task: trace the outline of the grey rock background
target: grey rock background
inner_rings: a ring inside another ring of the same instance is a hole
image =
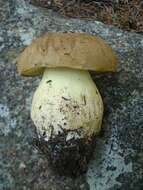
[[[6,1],[0,0],[0,97],[0,190],[90,190],[139,190],[143,189],[143,36],[133,33],[124,32],[116,28],[105,25],[99,22],[70,19],[65,19],[54,13],[45,9],[37,8],[30,5],[22,0],[8,0]],[[99,75],[91,73],[102,95],[105,107],[105,111],[103,123],[103,133],[101,137],[97,139],[97,145],[95,149],[94,159],[91,162],[87,174],[74,179],[54,174],[48,167],[47,161],[45,157],[37,152],[32,146],[31,141],[34,131],[30,117],[30,107],[33,93],[40,80],[40,77],[30,78],[26,78],[19,76],[16,70],[16,59],[19,54],[32,40],[48,31],[63,31],[86,32],[94,35],[98,35],[105,39],[113,48],[118,54],[120,61],[117,74],[105,74]]]

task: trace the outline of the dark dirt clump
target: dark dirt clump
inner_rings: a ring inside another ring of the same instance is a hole
[[[122,29],[129,31],[134,31],[139,33],[143,33],[143,1],[141,0],[88,0],[38,0],[25,0],[36,5],[48,8],[48,9],[52,9],[57,12],[65,16],[75,18],[79,18],[91,20],[96,20],[101,21],[106,24],[113,25],[114,25]]]
[[[34,139],[33,143],[41,152],[45,154],[49,162],[49,166],[50,166],[57,172],[61,175],[64,175],[77,176],[87,171],[87,165],[89,161],[91,158],[93,151],[95,147],[95,137],[93,136],[90,141],[86,139],[82,138],[78,138],[78,139],[73,138],[67,141],[66,142],[66,137],[68,133],[66,134],[62,133],[52,138],[48,140],[50,141],[45,141],[43,137],[38,138],[38,137]]]

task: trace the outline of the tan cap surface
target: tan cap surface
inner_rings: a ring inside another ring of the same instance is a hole
[[[31,45],[30,45],[23,51],[18,59],[18,70],[21,75],[33,76],[41,74],[45,68],[63,67],[79,69],[87,70],[91,70],[99,72],[105,72],[112,71],[112,72],[116,71],[117,65],[117,58],[111,47],[109,47],[103,39],[88,34],[82,33],[49,33],[33,41]]]

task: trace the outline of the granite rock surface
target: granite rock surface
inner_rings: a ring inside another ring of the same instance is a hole
[[[143,36],[133,33],[124,32],[114,27],[105,25],[99,22],[74,19],[65,19],[54,13],[41,8],[32,6],[23,0],[8,0],[6,1],[0,0],[0,94],[0,190],[93,190],[139,190],[143,189]],[[103,98],[105,108],[102,134],[97,140],[97,144],[95,148],[94,158],[91,160],[87,174],[74,179],[69,177],[55,175],[49,168],[46,158],[35,149],[32,145],[32,138],[34,134],[34,130],[32,122],[30,118],[30,107],[33,94],[39,82],[41,77],[27,78],[19,76],[16,69],[16,59],[20,52],[35,38],[50,31],[61,31],[86,32],[95,35],[99,35],[109,43],[117,53],[120,61],[118,68],[118,72],[114,74],[100,74],[91,73],[94,80],[98,87]]]

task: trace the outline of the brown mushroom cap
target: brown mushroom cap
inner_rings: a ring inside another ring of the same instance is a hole
[[[41,74],[45,68],[63,67],[76,69],[89,70],[100,72],[112,72],[116,71],[117,65],[117,58],[113,50],[106,43],[103,39],[88,34],[82,33],[49,33],[33,41],[32,44],[27,47],[22,53],[18,59],[18,70],[21,75],[32,76]]]

